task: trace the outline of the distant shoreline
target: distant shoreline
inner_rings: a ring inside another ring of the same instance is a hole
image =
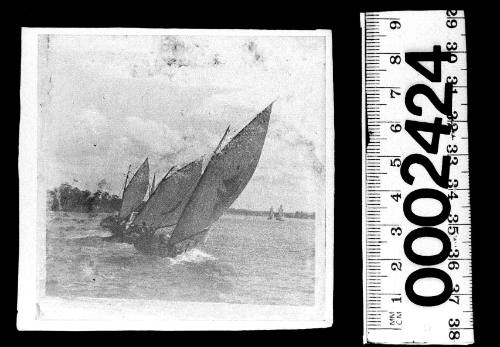
[[[119,211],[121,206],[121,198],[115,195],[111,195],[104,191],[98,190],[93,193],[87,190],[83,191],[76,187],[74,187],[67,183],[63,183],[58,187],[47,191],[47,208],[52,211],[90,213],[115,213]],[[270,210],[265,211],[253,210],[238,208],[229,208],[225,214],[252,216],[269,217]],[[309,219],[315,219],[315,212],[310,213],[302,211],[296,211],[294,212],[285,212],[283,215],[284,218]]]
[[[269,216],[270,211],[260,211],[244,209],[230,208],[226,213],[235,215],[256,216],[260,216],[265,217]],[[284,212],[284,218],[310,219],[315,219],[315,212],[310,213],[301,211],[297,211],[295,212]]]
[[[268,217],[270,211],[259,211],[243,209],[236,209],[230,208],[224,215],[238,215],[247,216]],[[81,209],[65,210],[53,210],[47,209],[51,212],[64,213],[77,213],[97,215],[97,214],[102,213],[108,215],[115,214],[119,211],[104,211],[96,212],[82,211]],[[315,213],[297,212],[295,213],[284,213],[284,218],[291,219],[315,219]]]

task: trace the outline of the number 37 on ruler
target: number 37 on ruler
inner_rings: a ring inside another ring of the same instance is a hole
[[[363,142],[363,218],[365,342],[465,344],[473,342],[470,227],[467,114],[467,76],[464,15],[461,10],[442,11],[365,13],[361,17],[363,40]]]

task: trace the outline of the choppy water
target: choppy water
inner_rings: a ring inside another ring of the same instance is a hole
[[[212,228],[206,243],[202,248],[192,250],[173,259],[141,255],[132,245],[106,242],[100,237],[111,235],[99,226],[99,221],[106,216],[102,214],[96,216],[80,213],[56,213],[48,215],[47,231],[46,294],[50,296],[161,299],[176,301],[223,302],[232,303],[296,305],[314,305],[314,220],[289,219],[283,222],[273,221],[260,217],[223,216]]]

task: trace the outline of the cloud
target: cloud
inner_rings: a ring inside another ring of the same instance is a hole
[[[148,119],[144,119],[134,116],[125,118],[123,130],[127,136],[129,138],[146,145],[148,151],[156,153],[178,150],[181,144],[181,134],[177,131],[172,130],[164,123]]]

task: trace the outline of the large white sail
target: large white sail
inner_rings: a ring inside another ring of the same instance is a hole
[[[266,136],[272,107],[272,103],[259,114],[232,139],[224,148],[213,155],[181,215],[179,220],[168,242],[167,248],[169,256],[173,256],[204,241],[210,227],[231,205],[241,193],[252,176],[259,161]]]

